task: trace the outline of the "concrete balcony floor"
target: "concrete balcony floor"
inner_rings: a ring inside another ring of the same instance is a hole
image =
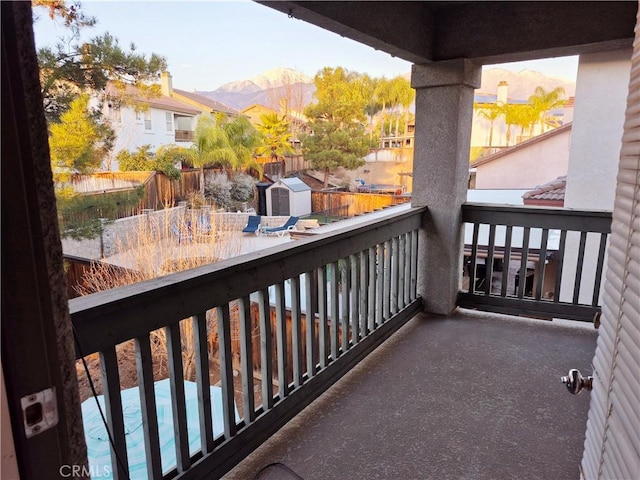
[[[359,365],[223,478],[229,480],[302,478],[306,480],[331,479],[367,480],[424,479],[548,479],[553,480],[578,479],[590,393],[570,395],[559,379],[572,367],[590,375],[597,334],[591,325],[548,322],[461,310],[448,317],[416,316]]]

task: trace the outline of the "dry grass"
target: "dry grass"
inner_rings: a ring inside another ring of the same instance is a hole
[[[231,223],[222,221],[220,216],[209,215],[209,209],[188,210],[184,214],[176,215],[174,211],[165,210],[164,215],[142,216],[136,227],[116,241],[118,254],[94,265],[85,275],[81,286],[77,288],[81,296],[151,279],[164,275],[193,268],[239,255],[242,243],[236,240],[241,233],[235,230]],[[196,347],[192,318],[180,321],[182,355],[185,380],[195,380]],[[153,357],[154,377],[157,381],[168,376],[167,334],[163,328],[150,333]],[[133,340],[117,346],[122,389],[137,385]],[[208,335],[209,357],[213,358],[217,349],[217,311],[213,309],[206,313]],[[88,358],[92,377],[101,394],[101,383],[98,378],[99,362],[96,354]],[[91,394],[86,378],[80,377],[81,399],[88,398]],[[232,335],[238,335],[237,306],[231,305],[232,315]],[[211,367],[219,368],[212,362]]]

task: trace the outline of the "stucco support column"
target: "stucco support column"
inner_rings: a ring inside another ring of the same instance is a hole
[[[429,215],[420,236],[420,249],[418,291],[423,299],[425,311],[440,314],[449,314],[454,310],[461,276],[463,240],[461,218],[461,206],[466,200],[469,172],[469,156],[474,94],[474,89],[480,87],[481,67],[466,59],[456,59],[428,64],[413,66],[411,83],[416,92],[416,120],[414,154],[412,204],[416,206],[429,206]]]

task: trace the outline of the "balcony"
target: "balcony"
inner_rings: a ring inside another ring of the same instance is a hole
[[[180,130],[176,129],[175,132],[175,142],[192,142],[194,138],[194,131],[186,130]]]
[[[352,221],[343,229],[146,282],[69,301],[77,343],[77,358],[98,353],[101,365],[106,417],[113,440],[110,468],[114,478],[127,478],[128,452],[119,374],[127,363],[136,369],[146,456],[144,468],[154,478],[274,478],[286,478],[287,466],[305,478],[487,478],[517,477],[577,478],[589,395],[574,398],[566,393],[558,378],[570,368],[588,369],[595,349],[595,331],[587,323],[583,329],[549,322],[462,310],[448,317],[430,317],[422,313],[422,300],[416,293],[421,276],[438,274],[427,266],[419,270],[417,241],[429,210],[405,205]],[[176,461],[170,469],[162,467],[154,366],[158,361],[159,344],[169,375]],[[512,226],[547,229],[556,227],[524,209],[507,222]],[[194,380],[197,386],[197,421],[187,415],[184,380]],[[538,306],[555,302],[520,290],[499,297],[504,300],[525,301]],[[219,430],[212,412],[212,384],[220,387]],[[465,217],[468,221],[491,221],[491,206],[464,207],[481,211],[485,218]],[[547,210],[547,217],[559,217],[564,226],[575,213]],[[497,256],[495,234],[486,251],[490,266]],[[474,235],[473,272],[479,263],[478,234]],[[519,259],[529,257],[529,242],[523,241]],[[547,242],[542,242],[535,254],[544,259]],[[576,230],[593,227],[577,221]],[[194,452],[192,434],[200,439]],[[493,309],[491,304],[479,302],[483,309]],[[507,247],[502,255],[517,256]],[[475,286],[466,295],[476,296]]]

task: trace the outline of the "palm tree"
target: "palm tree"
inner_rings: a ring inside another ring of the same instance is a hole
[[[391,87],[391,82],[382,76],[375,88],[374,95],[377,100],[381,105],[380,114],[380,125],[381,129],[380,133],[381,137],[385,137],[385,129],[384,127],[387,105],[391,100],[392,96]]]
[[[503,114],[503,110],[500,105],[496,104],[489,104],[491,105],[479,107],[481,106],[476,107],[479,115],[485,118],[490,122],[489,141],[489,147],[492,147],[493,139],[494,124],[497,119]]]
[[[277,113],[271,114],[265,114],[261,116],[261,123],[256,125],[257,130],[262,134],[262,143],[256,149],[257,154],[263,156],[269,156],[274,163],[289,154],[296,153],[290,142],[291,136],[290,129],[290,125],[285,116],[279,117]]]
[[[399,107],[401,107],[406,121],[408,114],[409,108],[415,97],[415,92],[411,87],[409,82],[404,78],[399,76],[391,80],[391,101],[392,107],[395,111]],[[395,132],[395,136],[399,137],[399,123],[400,113],[396,111]]]
[[[256,149],[262,144],[262,135],[251,123],[247,117],[243,116],[239,116],[231,120],[222,123],[222,128],[226,134],[230,145],[235,155],[230,164],[236,171],[245,171],[249,169],[255,169],[262,175],[262,167],[255,157]]]
[[[226,132],[219,124],[210,117],[205,116],[201,116],[198,121],[194,135],[193,154],[192,162],[193,166],[200,169],[200,191],[204,194],[204,168],[211,165],[220,164],[227,166],[233,165],[236,161],[236,155],[230,143]]]
[[[544,123],[548,112],[565,104],[562,98],[565,94],[564,88],[558,87],[548,92],[543,87],[537,86],[533,95],[529,97],[528,101],[538,113],[538,118],[540,126],[540,133],[544,133]]]

